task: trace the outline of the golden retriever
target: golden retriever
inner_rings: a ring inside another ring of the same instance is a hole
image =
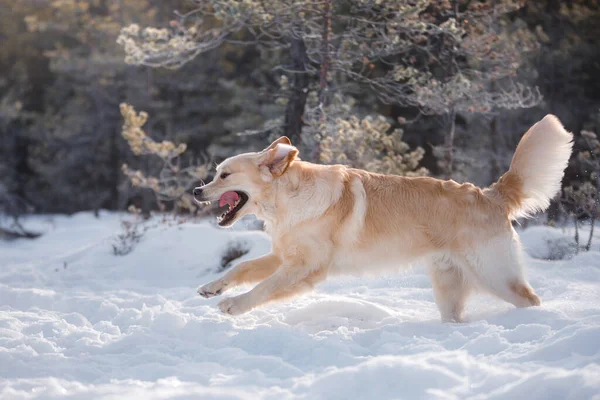
[[[331,275],[368,273],[408,265],[416,261],[425,262],[432,281],[434,297],[443,321],[461,321],[466,298],[475,290],[486,291],[518,307],[539,306],[540,300],[524,276],[521,245],[511,222],[516,218],[545,210],[560,188],[562,177],[572,150],[572,134],[566,131],[555,116],[547,115],[523,136],[514,155],[509,171],[490,187],[482,189],[468,183],[463,184],[426,177],[407,177],[377,174],[340,165],[318,165],[298,160],[298,151],[286,137],[281,137],[261,152],[241,154],[227,159],[217,167],[215,180],[194,190],[194,197],[198,202],[218,201],[221,207],[230,207],[217,219],[220,226],[230,226],[247,214],[254,214],[265,222],[266,230],[272,238],[272,252],[259,258],[238,264],[221,278],[200,287],[198,293],[207,298],[218,295],[237,285],[258,283],[250,292],[222,300],[218,305],[222,312],[233,315],[245,313],[268,302],[294,296],[311,288]]]

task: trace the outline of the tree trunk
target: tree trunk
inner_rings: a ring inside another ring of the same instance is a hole
[[[453,170],[453,158],[454,146],[455,128],[456,112],[453,107],[450,112],[450,127],[446,133],[444,141],[444,148],[445,170],[444,174],[445,174],[446,179],[451,179]]]
[[[119,204],[119,188],[121,169],[120,155],[119,152],[118,143],[119,129],[112,129],[109,140],[110,156],[110,208],[114,210],[118,210]]]
[[[309,78],[306,69],[306,61],[307,57],[305,43],[301,37],[291,37],[291,43],[290,50],[293,72],[291,86],[291,93],[286,107],[284,133],[294,143],[301,141],[301,134],[303,123],[303,117],[308,94]]]
[[[493,152],[491,169],[492,181],[494,181],[498,179],[502,172],[500,168],[500,164],[499,160],[500,156],[499,146],[500,136],[498,131],[498,127],[497,116],[493,116],[491,124],[491,142],[492,152]]]
[[[594,214],[591,218],[591,224],[590,231],[587,244],[586,245],[585,250],[588,251],[591,249],[592,241],[594,232],[595,224],[595,220],[597,216]]]
[[[320,54],[321,52],[320,78],[319,83],[319,92],[318,96],[320,113],[319,120],[319,129],[322,130],[321,136],[327,133],[323,131],[326,126],[326,116],[325,111],[328,104],[328,76],[330,65],[329,42],[331,27],[332,12],[331,14],[331,4],[332,0],[325,0],[323,4],[323,24]],[[320,160],[320,141],[317,141],[314,146],[311,156],[312,160]]]
[[[579,236],[578,223],[578,219],[577,215],[573,215],[573,218],[575,226],[575,237],[576,253],[574,254],[578,254],[579,252],[580,247],[579,244]]]
[[[330,57],[329,52],[329,37],[331,25],[331,0],[325,0],[323,6],[323,25],[321,47],[321,61],[320,72],[319,95],[320,108],[324,109],[327,104],[327,77],[329,70]]]
[[[586,246],[586,251],[589,251],[591,248],[595,226],[595,222],[598,217],[598,203],[600,200],[600,175],[597,170],[596,175],[596,200],[594,204],[594,208],[591,214],[591,224],[589,237]]]
[[[16,160],[15,166],[16,176],[16,182],[15,193],[20,199],[27,200],[27,193],[26,188],[27,180],[30,179],[33,172],[29,165],[29,149],[30,143],[29,139],[24,132],[25,128],[22,123],[18,123],[14,132],[15,136],[15,145],[14,152]]]
[[[501,137],[498,131],[498,118],[494,115],[491,122],[491,144],[492,152],[491,179],[492,182],[496,181],[502,173],[500,166],[500,141]],[[496,81],[495,80],[491,82],[491,92],[495,93],[497,89]]]

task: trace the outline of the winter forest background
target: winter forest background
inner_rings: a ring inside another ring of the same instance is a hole
[[[134,210],[145,214],[154,209],[201,213],[190,199],[190,188],[211,177],[213,163],[238,152],[261,149],[273,138],[286,134],[301,150],[302,159],[324,163],[342,163],[378,172],[442,177],[488,185],[506,170],[520,135],[547,113],[554,113],[576,136],[576,148],[564,181],[564,191],[549,212],[551,222],[590,220],[598,215],[600,104],[600,7],[597,1],[422,0],[400,1],[368,0],[349,1],[109,0],[0,0],[0,212],[13,218],[26,213],[72,213],[83,210]],[[19,234],[18,223],[7,234]]]
[[[600,238],[597,226],[600,177],[600,3],[592,0],[280,0],[0,0],[0,399],[165,399],[316,400],[376,399],[531,400],[600,399]],[[541,307],[519,308],[480,293],[469,297],[464,323],[442,323],[424,264],[378,276],[330,278],[305,295],[260,307],[237,317],[222,314],[217,305],[223,297],[240,295],[251,288],[245,286],[207,300],[195,288],[221,277],[230,266],[268,253],[272,243],[256,221],[247,217],[228,230],[215,226],[214,209],[193,203],[192,188],[213,177],[214,165],[232,154],[262,149],[280,135],[288,135],[304,160],[328,164],[341,163],[375,172],[431,176],[488,185],[506,171],[521,134],[550,112],[575,134],[575,147],[560,193],[540,219],[515,223],[523,248],[529,282],[543,301]]]

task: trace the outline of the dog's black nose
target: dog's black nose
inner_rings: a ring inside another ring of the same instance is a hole
[[[193,195],[196,197],[200,197],[202,193],[203,189],[200,187],[196,187],[193,191]]]

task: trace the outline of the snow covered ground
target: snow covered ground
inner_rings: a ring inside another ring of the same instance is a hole
[[[215,278],[224,250],[233,241],[250,250],[246,257],[255,257],[269,250],[269,240],[262,234],[237,228],[222,231],[207,223],[161,226],[146,233],[130,255],[114,256],[111,243],[124,215],[102,213],[99,219],[87,212],[70,217],[34,217],[26,225],[46,232],[37,240],[0,242],[0,399],[58,398],[107,399],[414,399],[600,399],[600,252],[583,253],[567,261],[544,261],[528,257],[530,281],[544,302],[540,308],[518,309],[491,298],[475,296],[467,306],[467,324],[441,324],[428,279],[419,268],[399,275],[368,279],[345,278],[324,283],[313,293],[284,304],[275,304],[235,318],[220,314],[216,308],[217,298],[206,300],[194,294],[197,286]],[[563,234],[559,229],[535,227],[521,233],[529,253],[539,258],[553,252]],[[600,238],[596,238],[595,250],[600,246]]]

